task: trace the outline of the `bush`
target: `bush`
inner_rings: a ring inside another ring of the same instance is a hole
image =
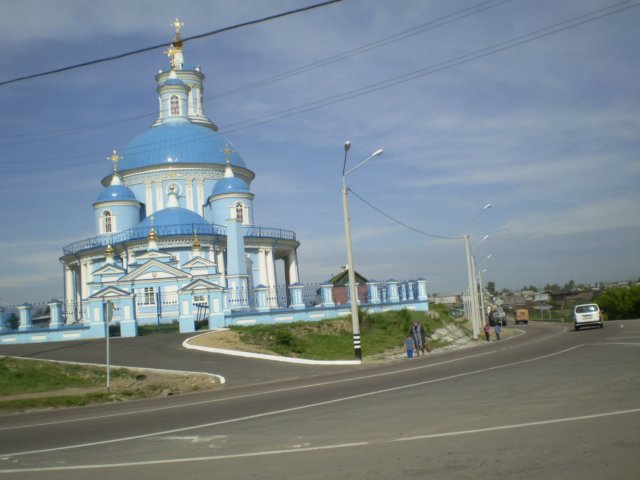
[[[604,293],[595,299],[601,310],[604,310],[607,318],[612,320],[623,319],[633,319],[640,318],[640,286],[636,286],[629,288],[620,288],[616,287],[607,289]]]

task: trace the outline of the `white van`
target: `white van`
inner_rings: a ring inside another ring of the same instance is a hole
[[[574,327],[577,332],[582,326],[596,326],[603,327],[603,317],[598,305],[596,304],[585,304],[581,305],[575,305],[573,315],[574,323]]]

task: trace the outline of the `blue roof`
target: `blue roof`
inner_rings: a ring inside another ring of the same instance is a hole
[[[229,177],[227,178],[223,178],[217,181],[213,189],[212,195],[216,195],[228,193],[249,193],[250,191],[249,187],[246,182],[239,178],[235,177]]]
[[[224,149],[229,142],[223,137],[208,127],[192,123],[184,118],[166,120],[162,123],[147,130],[132,140],[123,151],[122,158],[118,165],[119,172],[131,169],[160,165],[170,165],[178,163],[221,164],[226,164]],[[233,150],[229,155],[230,163],[235,166],[246,168],[246,164],[240,155]]]
[[[101,202],[114,201],[130,200],[137,201],[136,197],[132,190],[128,187],[124,185],[111,185],[103,189],[98,198],[96,202],[97,203]]]
[[[161,84],[163,85],[161,86],[168,85],[176,85],[183,86],[187,87],[187,85],[181,80],[177,78],[170,78]]]
[[[151,218],[153,218],[153,227],[159,227],[179,225],[210,225],[202,216],[190,210],[179,207],[171,207],[159,211],[146,218],[140,223],[140,227],[151,227]]]

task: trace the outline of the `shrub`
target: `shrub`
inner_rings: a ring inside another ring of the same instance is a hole
[[[629,288],[620,288],[616,287],[607,289],[604,293],[594,300],[605,313],[608,319],[627,319],[640,318],[640,286],[636,286]]]

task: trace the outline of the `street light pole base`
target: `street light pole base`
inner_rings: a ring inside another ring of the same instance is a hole
[[[354,334],[353,337],[354,348],[355,358],[358,361],[362,361],[361,342],[360,335],[358,334]]]

